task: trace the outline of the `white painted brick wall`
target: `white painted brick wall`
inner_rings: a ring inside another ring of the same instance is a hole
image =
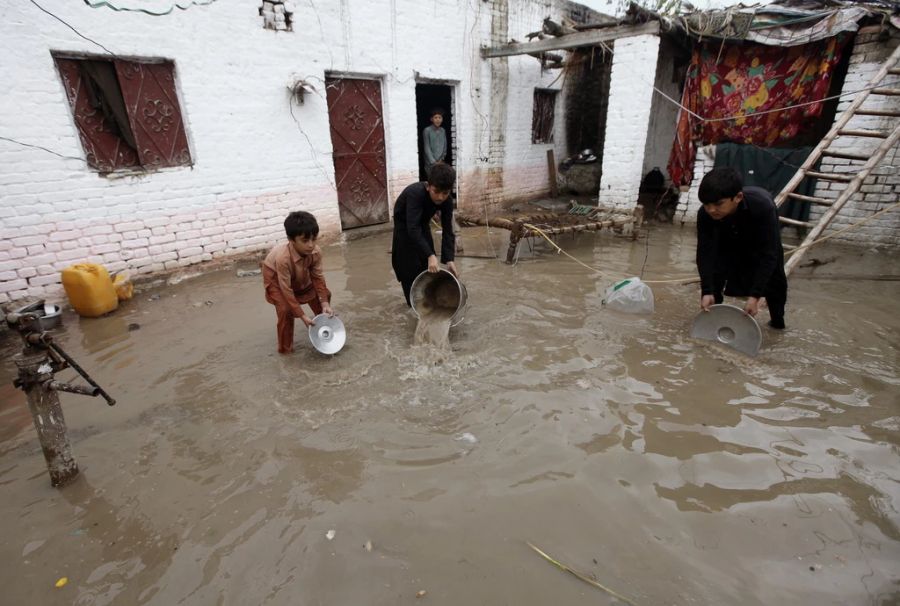
[[[675,221],[679,220],[683,223],[695,223],[697,219],[697,213],[701,206],[698,195],[699,185],[703,177],[707,173],[714,168],[716,145],[710,145],[697,148],[692,181],[688,193],[682,193],[676,212]]]
[[[614,45],[606,130],[604,142],[603,165],[599,196],[599,206],[631,209],[636,205],[644,161],[644,155],[654,94],[653,85],[659,51],[660,39],[653,34],[617,39]]]
[[[296,4],[293,33],[264,30],[255,2],[222,0],[157,18],[73,2],[49,2],[46,7],[86,36],[123,56],[168,58],[175,62],[177,84],[194,165],[142,175],[103,177],[89,169],[50,50],[101,55],[105,52],[27,2],[5,3],[0,12],[0,51],[16,60],[0,62],[0,79],[6,86],[0,101],[0,136],[53,150],[62,157],[0,139],[0,303],[32,295],[61,296],[58,270],[82,260],[104,263],[111,272],[129,267],[139,273],[179,267],[221,256],[268,248],[283,237],[282,218],[291,210],[304,209],[315,213],[326,235],[340,231],[324,80],[328,73],[377,78],[382,82],[390,205],[403,187],[417,178],[416,77],[454,82],[457,161],[462,202],[481,207],[485,190],[491,90],[489,62],[480,58],[479,47],[490,43],[491,2],[456,0],[349,0]],[[510,62],[510,90],[502,167],[509,172],[500,199],[535,195],[547,190],[546,147],[530,145],[533,87],[548,86],[557,73],[542,75],[534,58],[520,58]],[[544,17],[573,9],[565,0],[510,0],[509,32],[517,37],[539,28]],[[287,86],[297,78],[307,79],[318,90],[291,114]],[[564,144],[559,114],[556,147]]]

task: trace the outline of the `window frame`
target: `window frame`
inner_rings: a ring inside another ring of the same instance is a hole
[[[88,167],[102,175],[142,174],[194,166],[194,157],[178,83],[178,69],[175,61],[167,58],[99,55],[61,51],[50,51],[53,63],[63,88],[67,106],[79,139]],[[84,81],[86,68],[78,63],[87,61],[110,63],[115,71],[119,97],[125,102],[125,112],[138,148],[132,147],[119,133],[119,129],[109,129],[110,115],[95,105],[84,105],[91,102],[78,95],[88,96],[88,86]],[[108,147],[117,141],[115,156],[110,157]],[[122,86],[127,76],[130,82],[136,75],[140,81]],[[78,81],[72,86],[73,70],[77,70]],[[105,158],[96,151],[107,145]],[[137,157],[134,162],[124,158],[130,153]],[[85,109],[91,110],[90,115],[84,114]],[[122,154],[117,153],[123,145]]]

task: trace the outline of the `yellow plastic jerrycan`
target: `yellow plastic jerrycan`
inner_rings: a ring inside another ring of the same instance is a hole
[[[98,264],[82,263],[70,266],[62,271],[62,283],[70,303],[79,315],[89,317],[98,317],[116,309],[118,305],[118,299],[116,290],[106,268]]]

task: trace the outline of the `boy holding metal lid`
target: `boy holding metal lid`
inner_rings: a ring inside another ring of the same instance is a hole
[[[263,263],[262,271],[266,300],[276,307],[278,352],[284,354],[293,352],[294,319],[299,318],[308,328],[314,322],[302,311],[301,304],[307,304],[315,315],[323,313],[334,315],[330,304],[331,294],[326,285],[322,263],[321,249],[315,244],[320,230],[313,214],[303,211],[290,212],[284,222],[284,226],[288,241],[277,245],[269,252]]]
[[[748,298],[743,310],[750,316],[757,316],[762,298],[767,302],[770,316],[769,326],[776,329],[785,329],[784,314],[787,295],[787,282],[777,209],[770,193],[764,189],[751,186],[745,187],[738,171],[732,168],[715,168],[704,176],[699,187],[698,196],[702,204],[697,217],[697,247],[696,260],[701,282],[701,308],[708,312],[710,305],[722,303],[724,295]]]

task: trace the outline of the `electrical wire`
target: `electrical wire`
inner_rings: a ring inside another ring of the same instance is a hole
[[[651,228],[649,220],[647,223],[647,229],[645,239],[645,247],[644,256],[639,274],[639,278],[643,279],[645,269],[649,256],[650,240]]]
[[[106,47],[98,42],[82,34],[71,25],[59,17],[38,4],[35,0],[30,0],[31,3],[43,12],[52,17],[70,29],[81,38],[101,48],[110,55],[115,56],[115,54]]]
[[[326,39],[324,30],[320,16],[316,6],[313,0],[307,0],[317,20],[321,39],[327,50],[329,55],[329,71],[334,70],[334,57],[332,51],[331,46]]]
[[[775,113],[825,102],[831,100],[838,99],[843,97],[856,95],[859,93],[889,86],[894,83],[888,84],[881,83],[874,86],[866,87],[853,91],[843,92],[839,94],[825,97],[818,100],[810,101],[761,111],[750,114],[737,114],[732,116],[717,118],[705,118],[694,112],[659,89],[654,84],[653,89],[667,100],[671,102],[696,119],[706,123],[729,121],[744,119],[753,118],[771,113]]]
[[[293,95],[288,98],[290,114],[300,132],[304,137],[309,145],[310,155],[319,171],[320,171],[329,185],[335,192],[337,191],[336,184],[331,182],[332,180],[325,168],[321,163],[316,156],[318,152],[307,134],[296,117],[293,111]]]
[[[26,143],[10,138],[4,136],[0,136],[0,140],[7,141],[24,147],[38,149],[64,159],[78,160],[78,161],[87,163],[85,159],[78,157],[65,155],[39,145]]]

